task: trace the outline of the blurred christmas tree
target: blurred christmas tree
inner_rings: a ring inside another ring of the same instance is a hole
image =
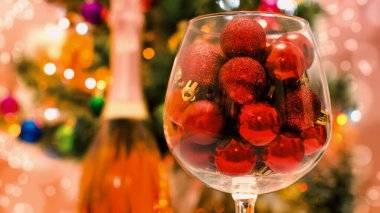
[[[111,82],[109,69],[109,34],[107,9],[110,5],[108,0],[90,1],[74,0],[70,1],[58,0],[48,0],[51,4],[56,4],[66,9],[65,15],[56,24],[47,26],[45,30],[48,36],[53,36],[55,40],[52,45],[36,49],[32,55],[26,56],[17,65],[19,74],[27,85],[35,89],[41,113],[33,115],[33,119],[24,116],[19,111],[17,101],[9,97],[2,102],[3,125],[14,135],[20,134],[20,138],[29,142],[42,141],[47,148],[62,156],[82,156],[98,129],[99,116],[105,101],[104,96]],[[143,35],[144,47],[142,52],[143,62],[143,82],[148,105],[153,118],[153,129],[163,153],[167,150],[162,129],[162,112],[167,82],[176,51],[185,30],[187,21],[193,17],[207,13],[236,10],[260,10],[301,16],[313,23],[321,10],[316,2],[311,1],[277,0],[196,0],[189,1],[166,0],[142,0],[141,4],[146,14],[145,30]],[[336,162],[321,164],[316,171],[302,181],[287,190],[271,195],[280,199],[264,199],[258,203],[258,212],[280,212],[272,206],[273,200],[284,200],[288,207],[282,207],[281,212],[309,212],[350,212],[353,202],[352,189],[353,181],[351,172],[350,153],[344,146],[346,135],[345,128],[340,126],[334,134],[331,143],[341,147],[334,150],[337,154]],[[347,123],[347,114],[356,108],[348,92],[350,83],[345,76],[330,80],[331,92],[339,125],[339,116],[345,116]],[[205,200],[197,205],[211,212],[215,210],[215,206]],[[206,189],[201,196],[214,200],[216,196],[207,196],[211,193]],[[214,203],[223,203],[229,196],[222,195]],[[227,205],[224,211],[229,212]]]

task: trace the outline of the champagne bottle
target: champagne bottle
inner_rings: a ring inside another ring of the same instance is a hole
[[[167,212],[170,210],[165,210],[168,205],[168,195],[165,181],[162,177],[161,157],[154,139],[146,123],[148,115],[143,95],[140,77],[140,66],[141,46],[140,41],[143,22],[143,15],[140,9],[139,0],[111,0],[111,7],[110,21],[111,29],[111,60],[112,82],[107,98],[106,105],[102,115],[103,121],[98,134],[85,157],[83,164],[83,171],[80,190],[80,200],[79,211],[89,213],[136,213]]]

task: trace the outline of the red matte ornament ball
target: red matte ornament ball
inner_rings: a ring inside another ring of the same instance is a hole
[[[186,163],[190,164],[191,166],[198,167],[208,167],[214,163],[216,146],[214,145],[216,144],[206,145],[200,145],[194,142],[193,138],[189,137],[183,136],[179,145],[179,150],[181,158],[186,161]]]
[[[322,125],[316,125],[307,129],[303,132],[301,134],[302,142],[305,149],[305,155],[310,155],[316,152],[321,149],[326,142],[327,138],[327,134],[326,127]]]
[[[266,103],[255,103],[253,104],[246,105],[241,109],[241,113],[239,116],[239,131],[240,135],[250,143],[255,146],[264,146],[268,144],[275,139],[280,130],[281,122],[278,113],[275,108]]]
[[[314,60],[315,54],[314,56],[314,51],[313,46],[311,42],[307,37],[300,33],[286,33],[277,40],[281,41],[285,41],[290,42],[296,45],[302,52],[306,60],[306,67],[309,68],[312,64]]]
[[[178,90],[174,90],[168,97],[166,103],[166,112],[168,116],[169,116],[171,121],[177,125],[181,126],[182,124],[182,117],[185,110],[190,103],[189,101],[184,101],[182,97],[182,94],[181,89],[176,89]]]
[[[230,58],[241,56],[256,57],[260,52],[265,46],[266,40],[266,34],[264,30],[258,22],[254,18],[244,17],[240,17],[232,20],[227,23],[222,30],[220,36],[220,41],[221,47],[224,53]]]
[[[306,61],[304,56],[301,50],[294,44],[289,42],[281,41],[277,41],[271,45],[272,47],[271,51],[266,61],[266,65],[265,65],[268,70],[270,76],[283,81],[288,80],[298,80],[303,73],[306,69]]]
[[[269,166],[272,171],[279,173],[286,173],[291,172],[295,170],[300,166],[304,156],[304,147],[303,147],[300,139],[291,135],[280,135],[268,146],[267,151],[267,155],[263,156],[265,162],[267,166]]]
[[[222,174],[234,176],[239,175],[245,175],[251,173],[253,170],[259,156],[255,152],[255,148],[246,143],[239,141],[233,138],[227,145],[223,146],[218,146],[216,150],[215,164],[217,168]]]
[[[231,99],[240,104],[246,104],[257,100],[264,90],[267,84],[266,74],[264,68],[255,60],[248,57],[235,57],[223,65],[220,71],[220,83],[224,91]]]
[[[190,104],[186,109],[183,116],[183,126],[184,134],[191,135],[193,139],[192,140],[193,142],[198,144],[205,145],[211,144],[216,142],[218,136],[223,129],[225,122],[222,114],[218,107],[214,103],[207,101],[197,101]]]
[[[290,128],[297,131],[302,131],[307,129],[313,126],[315,121],[319,118],[320,114],[321,106],[321,102],[318,97],[311,89],[306,86],[301,85],[298,89],[289,92],[286,94],[285,107],[285,113],[286,125]]]
[[[182,80],[186,83],[190,80],[202,85],[212,85],[216,83],[218,79],[220,67],[222,66],[225,60],[225,57],[217,46],[212,45],[206,42],[196,42],[186,48],[180,58],[180,65],[182,73]]]

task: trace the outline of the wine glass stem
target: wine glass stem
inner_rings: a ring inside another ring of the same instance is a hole
[[[255,194],[240,194],[236,193],[238,194],[232,194],[232,196],[235,202],[235,213],[254,213],[255,205],[257,199],[257,195]]]

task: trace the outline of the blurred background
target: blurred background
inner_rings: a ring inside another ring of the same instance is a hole
[[[228,195],[205,188],[202,184],[192,179],[176,166],[168,153],[162,130],[162,112],[166,86],[176,51],[186,28],[187,21],[198,15],[214,12],[237,10],[260,10],[299,16],[309,20],[316,37],[324,69],[328,77],[333,105],[334,129],[328,152],[314,171],[290,188],[258,198],[257,212],[341,212],[374,213],[380,210],[380,156],[376,157],[376,150],[380,150],[380,111],[376,111],[380,104],[380,73],[376,70],[380,68],[380,41],[377,36],[380,31],[380,0],[357,0],[349,1],[327,0],[316,1],[304,0],[141,0],[141,7],[145,15],[145,27],[142,35],[143,47],[141,54],[144,91],[152,120],[150,129],[154,134],[168,172],[167,180],[170,186],[170,205],[174,212],[231,212],[232,201]],[[111,78],[109,67],[109,1],[57,0],[0,0],[0,212],[75,212],[78,200],[82,157],[93,140],[101,122],[100,117]]]

